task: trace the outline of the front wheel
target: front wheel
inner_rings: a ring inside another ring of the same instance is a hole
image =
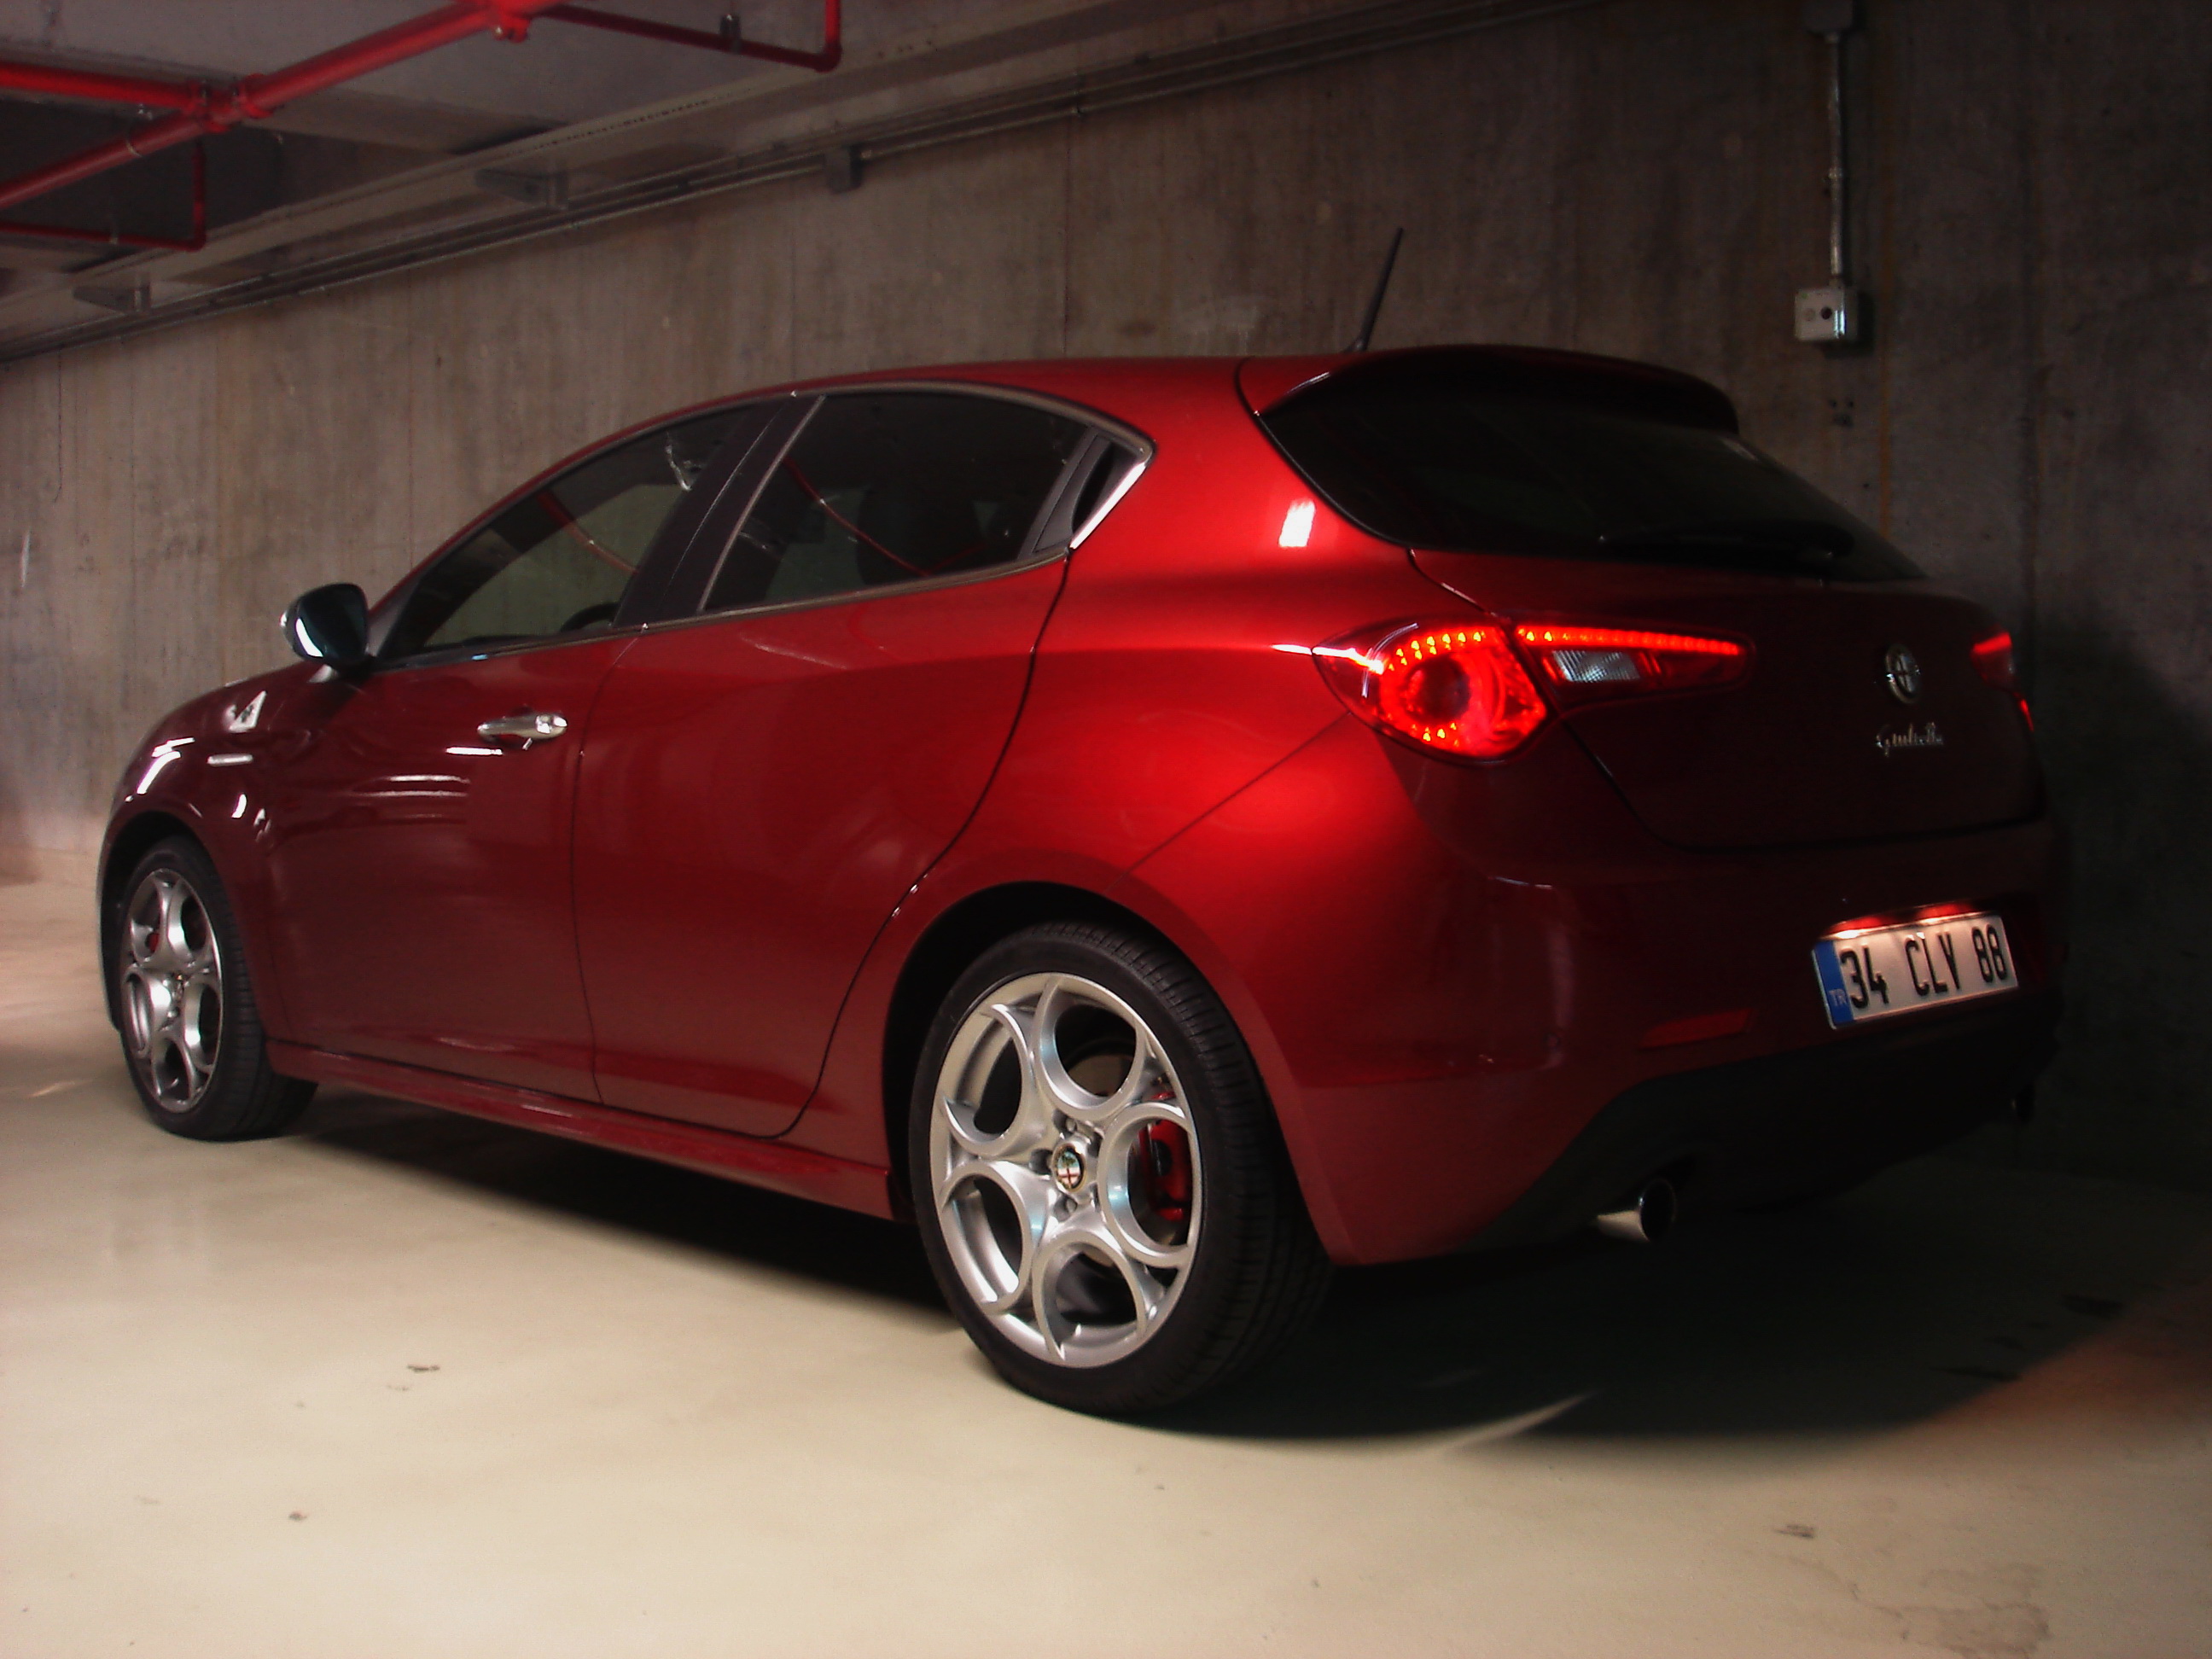
[[[197,844],[179,836],[149,848],[127,878],[123,902],[113,915],[108,955],[117,982],[125,1057],[149,1115],[164,1129],[198,1139],[234,1139],[274,1133],[302,1109],[315,1085],[277,1075],[268,1065],[265,1041],[235,921],[214,865]]]
[[[1000,941],[969,969],[942,1005],[918,1069],[908,1147],[915,1202],[932,1266],[952,1309],[994,1365],[1013,1384],[1054,1403],[1106,1413],[1156,1409],[1218,1385],[1273,1354],[1318,1307],[1328,1266],[1305,1212],[1251,1059],[1225,1010],[1190,964],[1158,944],[1098,925],[1061,922],[1034,927]]]

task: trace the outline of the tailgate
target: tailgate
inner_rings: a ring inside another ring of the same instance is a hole
[[[1751,643],[1756,658],[1749,678],[1731,688],[1620,698],[1568,710],[1563,717],[1648,828],[1668,842],[1694,848],[1754,848],[1958,831],[2023,820],[2040,810],[2041,782],[2028,732],[2012,696],[1980,677],[1971,648],[1996,629],[1978,606],[1920,583],[1834,584],[1800,578],[1461,553],[1416,552],[1415,564],[1443,586],[1514,621],[1565,620],[1723,635]],[[1887,672],[1895,647],[1917,664],[1919,684]]]

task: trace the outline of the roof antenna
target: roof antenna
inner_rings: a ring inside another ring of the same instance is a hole
[[[1402,227],[1395,231],[1376,284],[1368,306],[1358,334],[1347,349],[1352,354],[1362,354],[1368,350],[1405,233]]]

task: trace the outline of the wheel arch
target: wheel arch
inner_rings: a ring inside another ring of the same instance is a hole
[[[992,945],[1026,927],[1054,921],[1090,921],[1122,927],[1181,951],[1159,927],[1130,908],[1084,888],[1048,881],[1021,881],[987,888],[963,896],[930,923],[905,957],[887,1006],[882,1054],[884,1133],[893,1172],[892,1192],[902,1207],[908,1190],[907,1121],[916,1072],[929,1029],[943,1000],[963,972]]]
[[[190,840],[212,860],[213,854],[189,821],[168,811],[155,808],[140,812],[111,831],[100,873],[98,896],[99,939],[104,998],[111,1024],[120,1029],[121,1017],[113,956],[114,918],[125,900],[125,886],[137,864],[149,849],[163,840],[179,836]]]

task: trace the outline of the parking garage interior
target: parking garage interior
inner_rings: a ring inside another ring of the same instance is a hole
[[[2212,1651],[2212,672],[2204,455],[2212,446],[2212,15],[2178,0],[605,0],[654,33],[482,0],[1,2],[0,230],[0,1652],[582,1654],[1118,1652],[2177,1655]],[[1356,334],[1394,244],[1375,348],[1481,342],[1607,354],[1683,369],[1724,389],[1751,436],[2010,629],[2072,872],[2063,1042],[2026,1112],[1817,1206],[1706,1218],[1647,1249],[1591,1235],[1528,1251],[1340,1271],[1315,1328],[1263,1375],[1184,1408],[1123,1422],[1055,1411],[998,1382],[945,1309],[911,1229],[349,1089],[326,1086],[292,1133],[233,1146],[166,1138],[144,1121],[102,999],[93,889],[112,790],[140,734],[180,701],[289,660],[276,619],[304,588],[349,580],[377,596],[514,484],[609,432],[747,387],[946,362],[1337,352]],[[282,70],[429,15],[453,40],[260,106]],[[37,188],[41,172],[217,106],[227,113],[173,146]],[[1808,339],[1802,294],[1850,295],[1847,337]]]

